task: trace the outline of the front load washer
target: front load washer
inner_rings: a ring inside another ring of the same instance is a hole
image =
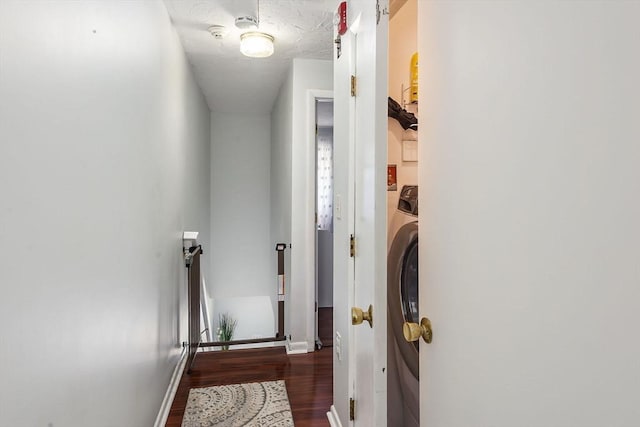
[[[388,305],[387,365],[388,369],[388,425],[396,427],[419,427],[419,365],[418,342],[410,343],[403,338],[402,327],[404,322],[419,323],[418,308],[418,186],[404,186],[401,192],[397,210],[390,223],[388,247],[387,293]]]
[[[387,252],[389,252],[394,239],[400,228],[408,223],[416,221],[418,214],[418,185],[404,185],[401,190],[396,211],[392,215],[388,226],[387,245]]]

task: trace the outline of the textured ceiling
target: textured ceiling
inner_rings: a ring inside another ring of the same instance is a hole
[[[332,47],[333,15],[339,0],[259,0],[259,30],[274,35],[275,54],[269,58],[258,59],[243,56],[239,50],[241,30],[235,27],[235,17],[248,15],[256,16],[258,2],[254,0],[163,0],[180,37],[187,56],[193,67],[196,78],[213,112],[250,112],[269,113],[292,59],[297,58],[332,59]],[[215,39],[207,29],[212,25],[224,25],[229,32],[223,39]]]

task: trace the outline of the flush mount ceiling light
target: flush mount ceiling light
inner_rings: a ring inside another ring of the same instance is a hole
[[[258,31],[249,31],[240,35],[240,50],[243,55],[255,58],[265,58],[271,56],[274,52],[274,38],[272,35]],[[243,29],[259,28],[260,16],[260,10],[259,0],[257,0],[257,15],[256,19],[251,16],[243,16],[236,19],[235,23],[238,28]]]
[[[246,56],[256,58],[263,58],[271,56],[274,52],[274,37],[265,33],[255,31],[253,32],[248,32],[241,35],[240,52]]]

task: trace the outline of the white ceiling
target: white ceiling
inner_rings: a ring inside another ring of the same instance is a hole
[[[259,0],[259,30],[274,35],[275,52],[272,57],[260,59],[244,57],[239,50],[241,30],[235,27],[235,18],[248,15],[256,16],[258,0],[163,0],[180,37],[187,56],[193,67],[196,79],[204,94],[211,110],[217,112],[245,112],[268,113],[271,109],[292,59],[296,58],[331,59],[332,55],[333,16],[339,0]],[[212,25],[224,25],[229,32],[223,39],[215,39],[207,29]]]

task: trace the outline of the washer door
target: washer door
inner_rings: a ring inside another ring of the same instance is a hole
[[[405,340],[402,331],[404,322],[419,323],[418,310],[418,222],[411,222],[401,227],[395,237],[388,254],[388,278],[387,282],[388,294],[388,304],[390,327],[403,361],[415,378],[419,380],[419,366],[418,343],[410,343]]]

